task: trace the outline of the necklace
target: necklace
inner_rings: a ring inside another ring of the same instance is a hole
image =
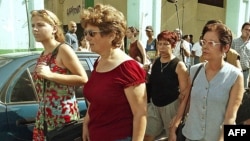
[[[161,72],[163,72],[163,70],[169,65],[169,61],[168,63],[165,63],[167,64],[163,66],[163,63],[161,63]]]

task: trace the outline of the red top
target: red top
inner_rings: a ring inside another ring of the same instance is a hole
[[[45,85],[46,85],[45,93],[43,93],[44,89],[44,79],[41,78],[37,73],[38,72],[34,72],[33,77],[34,82],[37,94],[38,94],[39,102],[39,107],[36,118],[35,126],[33,132],[33,141],[43,141],[44,139],[43,127],[44,119],[44,106],[46,106],[45,114],[48,130],[51,130],[57,127],[61,127],[64,124],[74,120],[78,120],[80,116],[77,101],[75,97],[74,87],[72,86],[62,84],[52,81],[47,80]],[[52,53],[50,53],[46,55],[42,55],[38,58],[36,66],[36,68],[38,64],[45,63],[50,66],[50,68],[53,73],[64,74],[71,74],[69,70],[68,69],[59,67],[56,63],[55,58],[56,60],[56,55],[52,57]]]
[[[132,60],[127,60],[121,64],[117,67],[110,71],[101,73],[96,71],[96,66],[98,62],[95,62],[94,69],[88,82],[84,87],[84,94],[86,98],[91,104],[88,111],[90,117],[90,121],[88,125],[89,129],[90,141],[99,141],[103,140],[108,141],[112,141],[126,138],[127,137],[132,137],[133,119],[132,111],[125,95],[124,89],[130,86],[137,85],[145,82],[145,71],[140,67],[136,61]]]
[[[138,43],[137,39],[135,42],[131,43],[130,42],[129,55],[130,57],[141,63],[143,63],[143,57],[137,45],[137,41]]]

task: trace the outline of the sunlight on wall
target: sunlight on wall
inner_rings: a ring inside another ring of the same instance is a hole
[[[5,0],[0,2],[0,13],[5,13],[0,15],[0,28],[1,32],[0,37],[0,50],[4,49],[7,50],[12,50],[12,52],[16,52],[16,50],[22,50],[29,49],[29,32],[28,23],[29,17],[27,17],[26,4],[27,1]],[[40,5],[41,7],[41,0],[37,0],[32,4],[36,5]],[[28,10],[29,13],[32,10]],[[43,8],[43,3],[42,6]]]

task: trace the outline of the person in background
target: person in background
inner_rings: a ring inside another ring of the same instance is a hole
[[[154,36],[154,31],[152,27],[153,26],[147,26],[145,30],[146,32],[147,37],[148,37],[146,45],[146,52],[147,56],[151,63],[153,63],[157,56],[158,56],[157,45],[156,47],[157,41],[156,37],[155,39]]]
[[[187,138],[187,141],[224,141],[223,125],[234,125],[235,123],[237,111],[241,103],[242,98],[244,89],[243,82],[243,75],[240,69],[230,64],[224,60],[224,55],[230,48],[232,40],[232,34],[230,29],[225,25],[221,23],[215,23],[213,24],[209,24],[204,27],[204,33],[201,39],[202,51],[203,56],[206,62],[197,64],[192,66],[190,70],[190,85],[195,73],[200,65],[202,65],[202,67],[193,83],[190,98],[190,102],[188,99],[189,95],[185,95],[183,98],[183,102],[179,105],[178,111],[170,127],[170,135],[168,141],[176,141],[176,128],[180,123],[187,102],[189,102],[189,110],[188,114],[186,118],[185,125],[182,130],[183,135]]]
[[[35,10],[31,12],[31,16],[32,32],[36,41],[42,43],[44,50],[40,57],[38,58],[33,77],[34,82],[36,90],[39,100],[39,106],[34,129],[33,130],[33,141],[44,141],[45,137],[44,130],[50,131],[58,127],[62,127],[66,123],[76,120],[78,120],[80,116],[77,101],[75,95],[74,86],[79,86],[83,85],[87,82],[88,78],[86,73],[75,53],[68,44],[64,44],[65,40],[62,28],[61,27],[61,23],[56,15],[50,11],[46,10]],[[46,122],[47,128],[44,128],[44,121]]]
[[[192,45],[193,44],[189,41],[191,41],[191,36],[189,35],[185,35],[181,38],[186,41]]]
[[[185,93],[189,92],[188,81],[188,71],[183,61],[180,61],[177,57],[172,54],[172,49],[176,47],[176,43],[178,42],[178,35],[174,32],[166,30],[160,33],[157,37],[158,43],[157,43],[159,54],[160,52],[160,57],[156,59],[152,67],[151,74],[149,78],[149,85],[148,83],[150,89],[148,91],[152,101],[150,106],[148,106],[147,127],[145,136],[144,141],[154,141],[158,135],[159,135],[165,130],[166,135],[170,134],[169,133],[169,125],[171,120],[175,115],[177,111],[177,108],[180,102],[178,97],[181,95],[188,95]]]
[[[153,27],[149,25],[148,27],[147,25],[145,31],[148,38],[146,44],[146,50],[147,58],[149,61],[148,63],[144,65],[144,68],[147,72],[147,79],[146,86],[147,90],[148,91],[149,87],[148,84],[148,80],[151,73],[151,69],[152,65],[159,54],[157,48],[157,40],[158,39],[154,38],[154,32]],[[148,92],[147,91],[147,98],[148,103],[150,103],[150,99],[151,97]]]
[[[89,42],[87,41],[85,36],[82,36],[79,43],[80,47],[79,45],[78,51],[89,52],[91,52]]]
[[[202,48],[200,44],[200,40],[195,43],[194,44],[191,51],[191,58],[192,56],[194,61],[192,62],[194,62],[193,65],[200,63],[200,58],[202,55]]]
[[[192,46],[194,45],[193,36],[192,34],[189,34],[190,40],[189,38],[189,42],[193,45]]]
[[[181,30],[177,28],[177,29],[174,30],[175,34],[176,32],[178,36],[178,43],[177,41],[176,46],[173,50],[173,54],[186,64],[186,66],[188,66],[187,59],[190,55],[190,46],[189,46],[190,44],[186,41],[182,39],[182,32]]]
[[[248,86],[249,81],[249,77],[250,59],[250,41],[249,43],[250,35],[250,22],[247,22],[242,25],[241,32],[242,32],[241,37],[234,39],[232,43],[231,48],[235,49],[239,54],[240,56],[240,63],[242,68],[244,79],[244,88],[247,89],[249,88],[249,84]]]
[[[240,62],[240,57],[239,53],[235,50],[231,48],[229,50],[225,55],[225,56],[224,60],[238,68],[242,70],[242,68]]]
[[[77,51],[79,46],[78,43],[78,39],[76,33],[77,29],[77,25],[74,21],[70,21],[68,24],[68,31],[65,35],[66,43],[67,43],[71,46],[74,51]]]
[[[142,44],[136,37],[138,35],[139,31],[138,29],[132,26],[130,27],[128,27],[126,32],[126,36],[130,41],[129,51],[128,53],[130,57],[131,57],[143,65],[148,63],[147,60],[148,60],[147,58],[145,49]]]
[[[94,68],[88,82],[87,83],[84,88],[84,93],[89,105],[84,121],[83,128],[83,140],[86,141],[103,141],[101,140],[110,141],[142,141],[145,132],[146,126],[147,102],[145,83],[146,73],[139,64],[138,62],[133,59],[120,49],[126,32],[126,23],[124,15],[120,11],[109,5],[97,4],[92,8],[84,9],[81,18],[82,27],[85,29],[84,33],[90,44],[91,51],[101,55],[94,64]]]
[[[194,36],[190,35],[185,35],[181,38],[184,40],[188,42],[189,44],[189,51],[191,52],[193,45],[193,43],[191,43],[192,37]],[[191,58],[191,53],[189,57],[186,57],[186,64],[188,68],[188,70],[191,66],[192,64],[193,66],[193,58]]]

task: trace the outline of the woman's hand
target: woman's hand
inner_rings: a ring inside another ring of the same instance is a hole
[[[147,73],[150,69],[150,64],[145,64],[144,66],[143,64],[143,68]]]
[[[44,62],[43,62],[39,64],[38,65],[36,69],[37,75],[38,75],[43,78],[47,79],[51,74],[52,73],[49,66]]]
[[[169,126],[169,130],[168,141],[176,141],[176,136],[175,131],[176,133],[176,128],[174,128],[174,124],[176,119],[176,115],[175,115],[170,122]]]
[[[176,141],[177,137],[175,131],[176,133],[176,128],[172,126],[170,129],[170,132],[168,137],[168,141]]]

